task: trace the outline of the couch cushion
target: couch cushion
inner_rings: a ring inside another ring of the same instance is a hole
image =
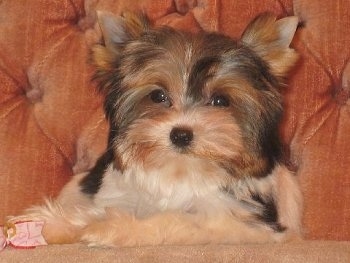
[[[335,239],[350,240],[350,201],[350,156],[349,152],[350,146],[350,51],[349,47],[350,41],[350,18],[349,14],[350,2],[346,0],[328,1],[308,0],[295,0],[294,5],[295,14],[301,19],[302,26],[299,30],[295,45],[302,56],[301,60],[291,81],[291,85],[286,94],[287,113],[284,120],[284,134],[287,142],[291,144],[293,162],[298,166],[298,173],[304,194],[305,204],[304,224],[307,237],[315,239]]]
[[[44,258],[46,263],[66,262],[96,262],[100,263],[109,262],[135,262],[150,263],[165,262],[169,263],[188,262],[202,263],[213,262],[262,262],[277,263],[281,262],[300,263],[348,263],[350,260],[350,242],[330,242],[321,241],[313,242],[309,241],[307,242],[280,244],[252,245],[241,245],[237,246],[221,245],[187,246],[166,246],[126,248],[90,248],[83,245],[51,245],[29,250],[17,250],[10,248],[1,252],[0,262],[33,262],[31,263],[43,262]]]
[[[44,196],[56,194],[72,174],[72,167],[75,162],[75,144],[84,125],[101,104],[101,100],[90,81],[92,69],[87,63],[88,47],[85,41],[84,31],[78,26],[79,19],[83,12],[82,1],[36,1],[1,1],[0,6],[0,141],[0,190],[2,194],[0,215],[1,221],[5,215],[16,213],[31,204],[41,201]]]

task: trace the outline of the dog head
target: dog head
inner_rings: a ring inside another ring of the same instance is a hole
[[[100,84],[100,89],[105,95],[105,111],[110,124],[110,134],[109,145],[113,150],[118,168],[122,171],[136,165],[144,171],[161,170],[176,178],[182,178],[190,175],[195,170],[207,178],[219,175],[228,180],[246,177],[262,177],[267,175],[280,160],[281,154],[278,127],[282,112],[282,100],[279,90],[287,73],[294,64],[297,58],[295,51],[289,47],[297,26],[297,18],[289,17],[278,20],[272,14],[264,14],[258,17],[248,25],[240,40],[234,40],[221,34],[201,32],[195,35],[165,27],[154,28],[148,23],[147,19],[130,14],[116,16],[110,13],[99,13],[98,17],[105,42],[93,48],[93,59],[97,69],[96,76]]]

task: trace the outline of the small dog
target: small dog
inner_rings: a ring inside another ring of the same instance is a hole
[[[11,222],[27,219],[45,221],[43,235],[48,243],[67,243],[82,242],[96,246],[136,246],[170,244],[224,244],[280,242],[301,236],[301,194],[295,177],[283,163],[281,144],[278,133],[278,127],[282,112],[282,99],[279,91],[288,72],[295,63],[298,57],[295,51],[289,47],[299,22],[296,17],[289,17],[278,20],[271,14],[260,15],[248,25],[239,41],[220,34],[203,32],[192,34],[165,27],[153,28],[146,19],[132,14],[117,16],[107,12],[99,12],[98,17],[105,43],[94,47],[92,54],[101,91],[105,96],[104,108],[110,125],[108,148],[89,173],[77,175],[66,185],[57,199],[48,201],[44,205],[31,208],[22,216],[11,218]]]

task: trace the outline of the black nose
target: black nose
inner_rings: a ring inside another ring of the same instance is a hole
[[[179,147],[184,147],[189,145],[193,139],[193,134],[192,130],[185,128],[173,128],[170,134],[170,139],[174,145],[178,146]]]

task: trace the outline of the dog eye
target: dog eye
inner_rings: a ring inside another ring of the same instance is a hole
[[[155,103],[161,103],[168,107],[172,106],[171,105],[170,99],[164,91],[160,89],[156,89],[151,92],[149,96],[150,96],[151,100]]]
[[[228,107],[230,105],[230,101],[226,96],[222,95],[216,95],[212,97],[210,103],[208,103],[212,106],[219,107]]]

